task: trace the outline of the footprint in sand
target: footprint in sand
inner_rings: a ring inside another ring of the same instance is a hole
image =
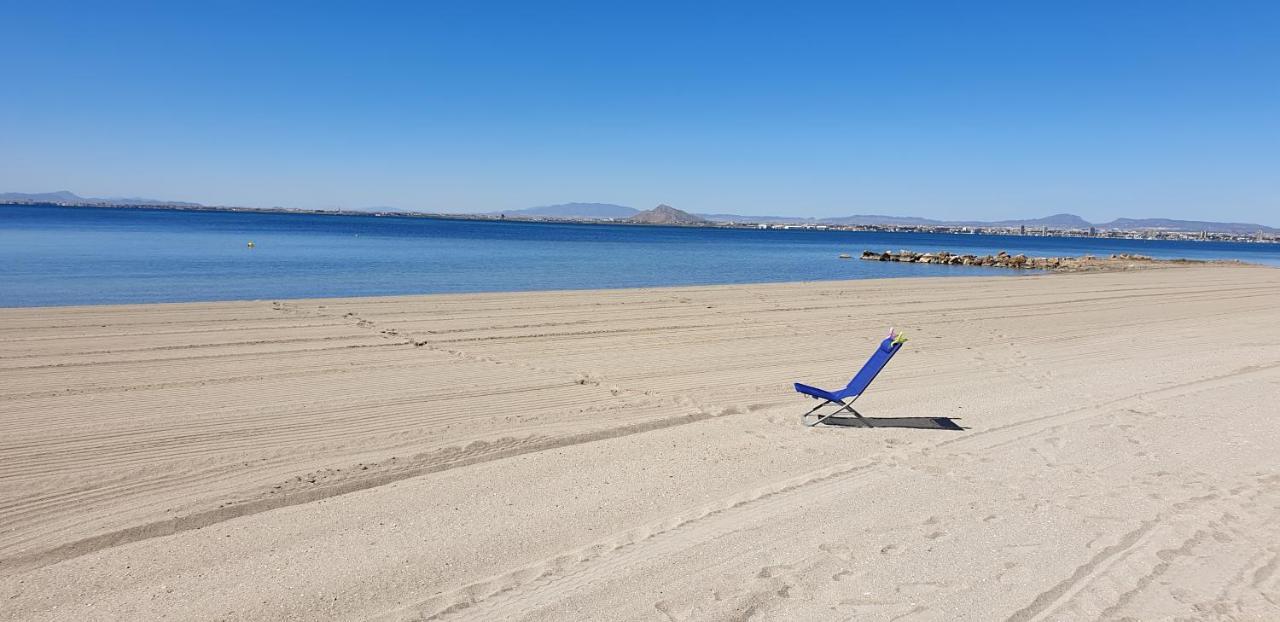
[[[771,565],[762,567],[756,575],[756,578],[765,579],[778,577],[785,573],[791,571],[792,567],[789,565]]]
[[[852,550],[848,545],[825,543],[818,546],[820,551],[838,559],[848,562],[853,560]]]

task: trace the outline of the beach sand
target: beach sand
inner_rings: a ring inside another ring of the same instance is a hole
[[[193,619],[871,620],[1280,619],[1280,270],[1247,266],[1193,266],[1118,273],[885,280],[653,289],[0,310],[0,618],[28,620]],[[801,427],[798,416],[815,404],[792,391],[792,381],[838,389],[857,369],[892,325],[911,339],[857,404],[877,427]],[[953,418],[964,430],[936,429],[940,417]]]

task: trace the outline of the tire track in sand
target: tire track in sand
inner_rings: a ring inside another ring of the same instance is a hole
[[[1249,508],[1257,505],[1256,500],[1265,495],[1274,499],[1280,478],[1260,477],[1232,489],[1227,495],[1210,493],[1182,501],[1123,535],[1117,542],[1100,550],[1065,578],[1034,597],[1030,603],[1007,618],[1005,622],[1034,622],[1051,619],[1110,619],[1181,560],[1197,556],[1196,551],[1206,545],[1231,540],[1226,534],[1231,525],[1249,516],[1258,517]],[[1276,536],[1273,516],[1263,518],[1264,532]]]
[[[222,504],[218,507],[114,530],[61,544],[56,547],[0,560],[0,576],[21,572],[112,547],[200,528],[228,520],[280,508],[302,504],[384,485],[405,479],[535,452],[581,444],[684,425],[715,417],[749,413],[759,409],[753,403],[743,408],[708,405],[682,394],[667,395],[656,391],[614,387],[616,391],[635,395],[647,404],[667,404],[692,409],[692,413],[573,434],[474,441],[464,447],[450,447],[417,455],[390,468],[298,490],[281,491],[269,489],[246,493],[247,499]],[[411,345],[466,360],[571,377],[573,373],[474,355],[461,350],[425,344],[394,329],[384,329],[352,312],[339,318],[377,334],[395,344]],[[295,303],[273,302],[272,308],[287,315],[330,319],[334,317],[323,312],[302,309]],[[576,383],[597,386],[606,383],[604,378],[579,372]],[[272,378],[314,374],[315,371],[275,373]],[[201,385],[217,382],[236,382],[242,378],[199,381]],[[326,372],[343,374],[348,370],[334,369]],[[165,387],[184,385],[170,382]],[[347,473],[360,472],[348,467]]]
[[[1106,415],[1127,402],[1157,394],[1166,397],[1225,383],[1249,382],[1249,375],[1275,370],[1280,364],[1188,382],[1154,391],[1137,392],[1129,396],[977,432],[930,447],[907,452],[887,452],[878,459],[867,459],[829,467],[731,495],[519,568],[433,595],[421,602],[388,612],[376,620],[429,620],[453,617],[481,620],[503,619],[558,602],[578,589],[655,558],[667,555],[742,529],[735,515],[748,510],[756,522],[797,507],[798,496],[807,503],[845,496],[879,476],[873,468],[914,458],[965,453],[1007,446],[1013,441],[1057,427]],[[1161,522],[1152,520],[1125,536],[1120,543],[1103,551],[1095,564],[1079,572],[1082,578],[1111,556],[1130,549]],[[1075,580],[1061,590],[1068,590]]]
[[[121,529],[63,544],[52,549],[0,560],[0,576],[32,569],[116,546],[201,528],[228,520],[280,508],[302,504],[393,483],[401,480],[525,454],[625,436],[687,424],[717,416],[707,413],[695,413],[572,435],[498,439],[494,441],[476,441],[463,448],[452,447],[437,451],[389,471],[289,493],[256,498],[214,509],[161,520]]]

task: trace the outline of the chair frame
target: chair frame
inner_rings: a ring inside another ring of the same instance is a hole
[[[869,428],[874,427],[869,420],[851,406],[870,386],[887,365],[889,360],[885,360],[872,374],[859,389],[857,393],[850,396],[844,396],[840,394],[850,391],[865,367],[857,373],[845,388],[835,392],[831,392],[806,385],[796,384],[796,390],[807,396],[824,400],[823,402],[801,416],[801,423],[809,427],[814,427],[839,414],[846,411],[856,417],[863,427]],[[891,328],[887,339],[892,349],[889,354],[890,359],[906,340],[904,336]],[[820,410],[830,404],[836,404],[840,407],[833,412],[823,415],[815,414]],[[801,386],[810,389],[814,389],[822,395],[816,395],[807,391],[801,390]],[[808,419],[812,416],[817,417],[811,424]]]
[[[842,412],[847,411],[859,419],[865,427],[873,427],[865,417],[852,407],[852,403],[862,394],[859,394],[846,401],[842,399],[836,400],[828,399],[801,416],[801,423],[809,427],[814,427],[823,422],[827,419],[836,416]],[[840,408],[828,414],[819,416],[811,423],[807,420],[810,416],[814,416],[817,411],[825,407],[830,404],[839,404]],[[820,398],[814,397],[814,399],[822,399]]]

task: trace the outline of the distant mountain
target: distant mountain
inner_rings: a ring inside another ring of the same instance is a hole
[[[190,207],[203,207],[198,203],[130,197],[121,197],[105,198],[83,197],[66,190],[44,193],[0,193],[0,201],[33,203],[88,204],[101,204],[121,206],[136,205],[159,206],[164,205]]]
[[[712,214],[698,213],[694,215],[705,219],[712,222],[729,223],[729,222],[738,223],[814,223],[818,222],[816,218],[806,217],[759,216],[742,215],[736,214]]]
[[[135,197],[109,197],[111,198],[97,199],[90,198],[86,200],[94,202],[103,202],[118,205],[160,205],[190,207],[204,207],[200,203],[177,201],[155,199]]]
[[[1153,218],[1138,219],[1120,218],[1108,223],[1098,225],[1099,228],[1112,229],[1126,229],[1130,230],[1145,229],[1179,231],[1201,231],[1222,232],[1240,234],[1251,234],[1260,231],[1270,234],[1280,233],[1280,229],[1252,223],[1230,223]]]
[[[634,216],[639,213],[637,209],[620,205],[597,203],[567,203],[561,204],[493,212],[488,215],[499,215],[523,217],[569,218],[598,219],[624,219]]]
[[[1043,226],[1061,229],[1089,229],[1093,224],[1076,215],[1063,213],[1041,218],[1032,219],[1000,221],[988,223],[975,223],[981,226],[995,226],[1014,227],[1018,226],[1037,227]]]
[[[14,192],[4,193],[0,193],[0,200],[7,201],[40,202],[83,202],[87,200],[68,191],[56,191],[58,192],[38,193],[18,193]]]
[[[819,219],[822,224],[888,226],[892,225],[925,226],[949,224],[941,221],[918,217],[877,215],[854,215],[854,216]]]
[[[661,204],[652,209],[641,212],[627,219],[631,222],[647,224],[660,224],[683,225],[706,224],[710,222],[706,219],[674,208],[665,204]]]

